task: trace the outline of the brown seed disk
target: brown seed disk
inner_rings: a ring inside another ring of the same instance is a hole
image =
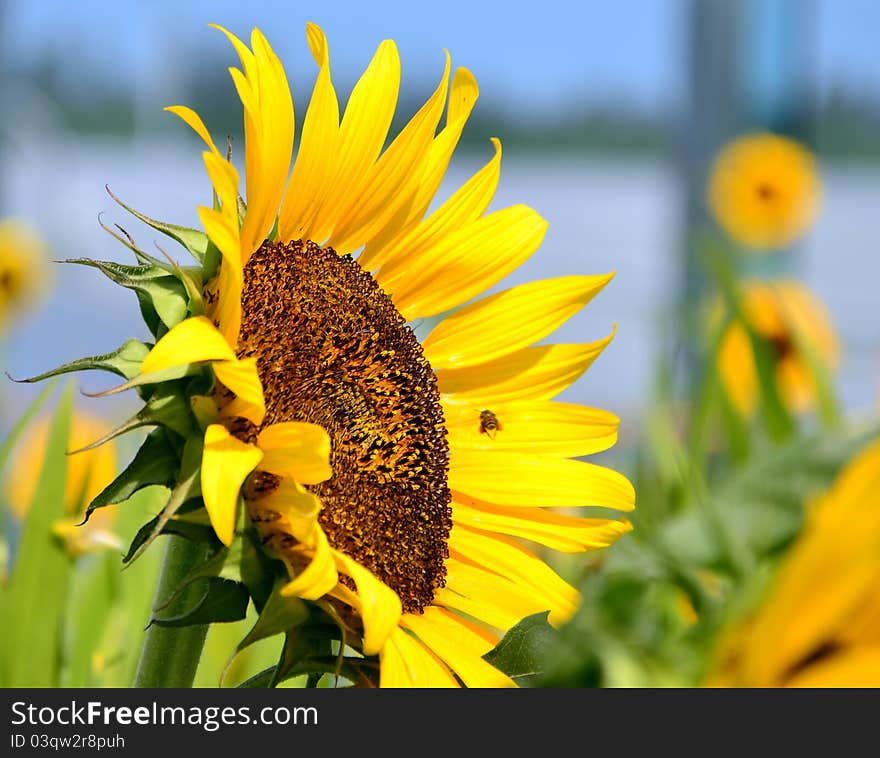
[[[352,258],[306,240],[286,244],[264,243],[245,266],[239,358],[255,357],[268,408],[263,426],[286,421],[306,421],[321,425],[330,434],[332,479],[309,488],[324,502],[319,519],[331,545],[361,563],[398,593],[405,611],[420,612],[444,583],[447,542],[451,526],[450,493],[447,484],[449,455],[445,426],[435,376],[417,339],[386,294]]]

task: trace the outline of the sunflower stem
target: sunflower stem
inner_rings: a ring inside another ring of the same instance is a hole
[[[151,624],[147,629],[133,685],[139,688],[188,688],[192,686],[208,630],[208,624],[178,627],[168,627]],[[153,605],[154,609],[161,607],[195,568],[204,563],[209,554],[207,545],[170,534],[166,547]],[[201,591],[197,581],[182,590],[163,610],[163,618],[183,614],[200,599]]]

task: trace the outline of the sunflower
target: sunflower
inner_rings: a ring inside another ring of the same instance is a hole
[[[874,442],[847,465],[829,490],[811,505],[803,531],[785,558],[767,594],[755,612],[724,635],[709,683],[714,686],[777,687],[880,687],[880,487],[880,443]]]
[[[43,294],[48,273],[46,265],[45,245],[41,238],[25,224],[19,221],[8,219],[0,222],[0,332],[4,331],[12,319],[22,311],[31,306]]]
[[[771,251],[790,245],[810,227],[817,213],[821,188],[813,156],[805,147],[793,140],[771,133],[755,133],[738,138],[723,148],[717,157],[711,170],[708,192],[709,207],[721,227],[736,241],[755,250]]]
[[[776,364],[776,380],[781,399],[793,412],[802,412],[815,405],[817,392],[811,358],[830,370],[836,366],[839,354],[839,343],[827,310],[805,286],[794,280],[759,281],[753,280],[743,284],[743,304],[746,317],[754,330],[772,345]],[[718,360],[722,380],[737,409],[746,416],[755,410],[758,394],[758,378],[749,337],[740,324],[732,323],[723,337]]]
[[[173,502],[200,495],[217,539],[230,546],[239,531],[251,535],[286,571],[279,597],[309,601],[344,627],[346,647],[379,659],[380,686],[507,686],[513,682],[481,657],[522,617],[547,610],[554,625],[571,616],[579,594],[539,557],[535,546],[571,553],[606,547],[632,528],[627,519],[578,517],[550,510],[590,505],[628,512],[635,503],[630,482],[617,472],[577,459],[614,445],[619,421],[609,412],[551,400],[587,370],[612,337],[585,344],[535,345],[590,301],[611,276],[569,276],[526,284],[476,299],[527,259],[540,245],[548,224],[523,204],[487,213],[499,179],[501,143],[493,138],[494,156],[442,204],[428,211],[477,97],[477,82],[466,68],[451,73],[448,53],[442,77],[432,95],[384,150],[398,95],[400,63],[395,43],[384,40],[351,93],[342,117],[331,77],[328,43],[321,28],[309,23],[306,36],[318,70],[293,167],[294,110],[284,68],[260,30],[253,30],[250,47],[223,29],[243,64],[230,70],[244,109],[244,198],[239,197],[239,174],[193,109],[170,107],[205,142],[204,160],[216,203],[198,210],[205,234],[139,217],[182,242],[202,264],[193,270],[176,266],[148,316],[158,338],[154,345],[131,342],[103,364],[129,380],[112,391],[135,387],[147,400],[146,417],[161,424],[150,445],[166,444],[171,419],[182,466],[171,486],[186,489]],[[422,343],[416,338],[412,322],[444,315]],[[146,267],[159,265],[125,238]],[[167,414],[156,398],[178,409]]]
[[[76,410],[71,419],[67,449],[75,453],[68,456],[64,500],[67,517],[54,524],[54,531],[70,554],[76,556],[103,547],[121,548],[120,540],[111,530],[109,510],[96,515],[96,520],[84,529],[76,528],[82,520],[84,509],[117,475],[117,456],[113,442],[85,450],[94,440],[102,438],[111,431],[110,425],[101,418],[82,410]],[[23,521],[31,506],[46,453],[51,417],[43,417],[32,426],[14,451],[10,465],[11,473],[4,484],[5,495],[10,511],[17,521]]]

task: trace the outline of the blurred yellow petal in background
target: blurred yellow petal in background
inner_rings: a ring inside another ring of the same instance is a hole
[[[724,147],[717,157],[710,174],[708,193],[709,207],[720,226],[737,242],[754,250],[769,252],[790,245],[808,229],[816,217],[819,205],[821,189],[813,155],[805,147],[790,139],[769,133],[757,133],[738,138]]]
[[[792,412],[802,412],[811,408],[816,400],[816,388],[808,352],[828,370],[836,368],[840,350],[837,336],[826,308],[805,286],[794,280],[778,280],[771,282],[752,281],[742,283],[743,305],[746,317],[754,330],[773,346],[776,363],[776,380],[781,399]],[[757,371],[749,337],[741,325],[733,322],[723,337],[718,359],[721,379],[736,408],[746,416],[754,411],[759,396]]]
[[[87,524],[80,526],[85,508],[117,475],[117,455],[114,443],[110,441],[98,447],[69,455],[67,459],[67,477],[65,491],[65,505],[68,518],[55,524],[54,531],[72,555],[78,555],[103,546],[120,549],[123,543],[109,529],[113,511],[103,508],[95,511]],[[5,495],[12,513],[17,520],[23,521],[34,496],[45,456],[51,418],[45,416],[31,427],[14,452],[4,483]],[[107,435],[112,429],[107,422],[87,412],[77,410],[72,418],[67,450],[76,451]]]
[[[38,302],[47,288],[50,276],[45,243],[34,230],[18,220],[7,219],[0,221],[0,334],[6,330],[15,317]]]
[[[789,686],[826,687],[880,686],[880,489],[880,442],[875,441],[847,465],[828,492],[811,505],[803,531],[787,554],[768,595],[753,615],[724,636],[710,684],[716,686],[774,687]]]

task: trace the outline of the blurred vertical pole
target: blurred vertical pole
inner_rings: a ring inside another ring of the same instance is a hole
[[[689,0],[686,17],[689,27],[688,68],[689,98],[680,156],[685,195],[681,324],[679,337],[689,386],[701,359],[699,308],[706,290],[706,276],[695,256],[689,235],[710,222],[705,204],[705,188],[710,167],[718,150],[729,140],[747,131],[770,130],[810,142],[810,78],[815,0]],[[749,273],[764,276],[793,270],[796,261],[792,249],[769,256],[753,256]]]

